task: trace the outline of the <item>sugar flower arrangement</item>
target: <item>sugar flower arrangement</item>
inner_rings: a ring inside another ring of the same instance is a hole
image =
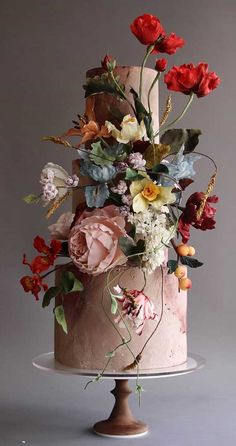
[[[40,293],[44,293],[41,306],[45,307],[60,293],[83,292],[83,274],[94,275],[108,273],[107,287],[111,300],[111,312],[115,317],[115,324],[125,322],[140,336],[145,328],[145,321],[149,319],[160,322],[150,296],[145,295],[144,290],[121,288],[118,283],[109,284],[109,274],[119,266],[128,267],[134,265],[142,269],[145,278],[157,268],[166,264],[166,250],[170,250],[170,258],[167,262],[168,272],[177,276],[179,289],[184,290],[191,288],[191,281],[186,275],[186,266],[198,267],[203,264],[193,257],[195,253],[194,247],[189,245],[192,227],[203,231],[215,228],[215,209],[213,205],[219,198],[211,193],[215,183],[217,168],[211,157],[195,151],[201,130],[175,128],[176,123],[184,116],[194,99],[207,96],[219,85],[220,79],[214,72],[210,72],[207,63],[201,62],[196,65],[192,63],[174,66],[166,72],[168,62],[161,54],[172,55],[185,45],[185,40],[174,33],[168,34],[157,17],[146,13],[134,20],[130,27],[133,34],[146,49],[140,71],[139,90],[130,89],[133,100],[127,97],[127,92],[116,73],[116,60],[107,54],[101,62],[103,70],[101,75],[88,79],[84,87],[87,100],[85,115],[78,115],[78,121],[73,121],[74,126],[59,136],[48,136],[43,139],[60,145],[66,149],[74,150],[79,162],[79,173],[75,174],[52,162],[48,162],[41,171],[40,182],[41,191],[37,195],[31,194],[23,199],[28,203],[41,203],[47,210],[47,218],[51,217],[77,189],[84,193],[84,204],[80,203],[74,215],[69,212],[61,214],[57,221],[49,226],[51,240],[48,245],[39,235],[33,241],[38,254],[30,263],[24,254],[23,262],[31,272],[20,279],[25,292],[31,292],[38,301]],[[154,130],[150,97],[153,87],[162,76],[168,90],[186,95],[186,105],[179,115],[171,120],[172,98],[168,96],[165,109],[158,130]],[[120,117],[118,125],[116,119],[98,125],[94,111],[94,96],[103,93],[113,95],[120,101],[127,101],[130,106],[130,114]],[[213,162],[214,172],[203,192],[196,191],[183,202],[183,193],[194,180],[196,162],[204,158]],[[79,278],[73,270],[62,271],[60,284],[49,288],[45,278],[53,271],[62,268],[60,264],[55,266],[56,259],[62,256],[69,258],[68,265],[75,266],[80,273]],[[143,105],[143,70],[150,57],[158,58],[151,63],[157,72],[148,93],[148,108]],[[55,318],[66,333],[67,327],[63,305],[54,307]],[[86,185],[80,179],[84,177],[88,178]]]

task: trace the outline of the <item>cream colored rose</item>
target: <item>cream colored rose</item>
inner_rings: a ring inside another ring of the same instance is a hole
[[[96,209],[93,211],[84,211],[70,232],[68,242],[70,257],[79,270],[88,274],[97,275],[107,271],[113,267],[125,263],[126,259],[120,248],[118,243],[119,237],[126,235],[125,226],[125,221],[116,206],[111,205],[101,209]]]
[[[105,124],[108,130],[117,141],[125,144],[130,142],[131,141],[135,141],[140,140],[145,136],[146,132],[146,128],[143,119],[139,125],[137,119],[129,114],[124,117],[121,123],[121,130],[118,130],[111,122],[107,121],[106,120]]]
[[[69,212],[62,214],[57,221],[57,222],[49,226],[48,228],[51,234],[51,238],[53,239],[66,240],[68,237],[70,230],[71,225],[73,221],[74,215],[73,213]]]

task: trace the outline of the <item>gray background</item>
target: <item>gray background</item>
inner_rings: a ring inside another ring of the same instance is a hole
[[[208,233],[194,232],[192,242],[197,248],[198,256],[205,264],[204,268],[191,272],[193,288],[189,295],[189,350],[207,357],[207,365],[204,370],[189,376],[146,382],[142,405],[139,410],[136,396],[132,397],[131,404],[137,416],[146,420],[152,426],[149,436],[138,441],[141,445],[186,446],[234,444],[236,440],[235,405],[235,293],[233,280],[235,276],[235,62],[235,30],[236,2],[232,0],[124,1],[86,0],[1,0],[1,121],[1,213],[2,217],[1,240],[1,351],[1,445],[17,445],[23,439],[31,446],[112,444],[111,440],[106,441],[92,435],[88,430],[94,421],[107,416],[114,398],[109,394],[111,383],[102,382],[83,391],[84,380],[75,377],[55,376],[37,371],[30,364],[34,355],[53,350],[53,317],[50,311],[42,310],[30,295],[24,294],[17,281],[26,272],[21,263],[21,254],[26,251],[32,257],[31,242],[35,234],[47,235],[47,227],[41,206],[26,206],[20,198],[29,192],[37,192],[39,171],[47,161],[55,161],[70,169],[72,155],[59,147],[40,142],[44,134],[59,134],[70,125],[77,112],[84,112],[82,87],[85,70],[100,64],[100,60],[106,52],[113,54],[121,64],[139,64],[145,48],[131,35],[128,24],[138,15],[147,12],[158,15],[168,31],[176,32],[187,40],[187,45],[170,59],[170,64],[206,60],[222,78],[222,86],[207,98],[196,100],[182,126],[202,128],[203,134],[199,149],[214,156],[220,168],[216,191],[221,197],[217,214],[217,229]],[[175,114],[183,105],[186,98],[175,94]],[[199,177],[204,187],[207,183],[209,171],[203,169]],[[163,89],[162,95],[163,101],[167,95]]]

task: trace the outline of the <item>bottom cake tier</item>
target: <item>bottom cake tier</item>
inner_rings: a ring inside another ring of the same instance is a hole
[[[131,339],[128,345],[123,345],[116,350],[107,367],[106,371],[121,371],[134,361],[135,357],[142,351],[141,358],[139,364],[140,369],[152,369],[175,366],[184,363],[187,358],[187,335],[186,331],[187,291],[178,291],[178,279],[172,274],[168,274],[167,267],[157,269],[147,277],[144,293],[153,301],[157,315],[157,320],[146,320],[142,334],[138,335],[133,328],[129,326],[129,330],[115,322],[117,315],[112,315],[110,294],[107,289],[108,273],[93,277],[81,274],[74,268],[73,272],[84,282],[84,291],[80,293],[73,293],[63,296],[63,303],[68,330],[68,334],[64,333],[60,325],[55,320],[55,334],[54,345],[55,359],[66,366],[82,369],[95,370],[102,370],[110,353],[124,340]],[[117,268],[110,274],[109,283],[114,278],[111,288],[118,283],[116,277],[120,272],[119,284],[122,288],[142,290],[144,283],[144,277],[140,268],[126,267]],[[56,306],[62,303],[62,297],[58,296]],[[58,282],[60,273],[57,272],[56,282]],[[143,351],[143,345],[148,341]],[[125,321],[129,324],[127,317]]]

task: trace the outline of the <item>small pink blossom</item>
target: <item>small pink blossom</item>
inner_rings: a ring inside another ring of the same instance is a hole
[[[68,177],[65,181],[66,186],[71,187],[77,187],[79,182],[79,179],[77,175],[76,174],[72,174],[74,175]]]
[[[58,190],[55,184],[48,182],[44,184],[43,189],[43,196],[46,201],[50,201],[54,199],[57,195],[58,194]]]
[[[126,218],[127,217],[129,216],[130,212],[130,206],[124,205],[125,206],[120,206],[119,209],[121,215]]]
[[[119,172],[123,172],[127,169],[128,165],[126,162],[122,161],[121,161],[117,163],[117,169]]]
[[[129,164],[135,169],[140,169],[145,166],[146,162],[146,160],[144,160],[142,154],[138,152],[134,152],[136,153],[131,153],[128,158]]]
[[[157,320],[157,314],[154,306],[151,300],[141,291],[133,289],[134,290],[129,290],[123,289],[123,299],[118,299],[122,306],[121,313],[123,317],[126,317],[131,320],[133,327],[138,335],[142,334],[144,326],[146,320]],[[122,319],[119,315],[114,322],[121,323]]]
[[[129,194],[127,195],[123,195],[122,198],[122,203],[125,205],[130,207],[132,203],[133,200],[131,195]]]
[[[124,180],[120,180],[118,184],[116,184],[118,185],[113,187],[112,186],[111,191],[120,195],[126,194],[125,193],[127,190],[127,185],[125,181]]]

